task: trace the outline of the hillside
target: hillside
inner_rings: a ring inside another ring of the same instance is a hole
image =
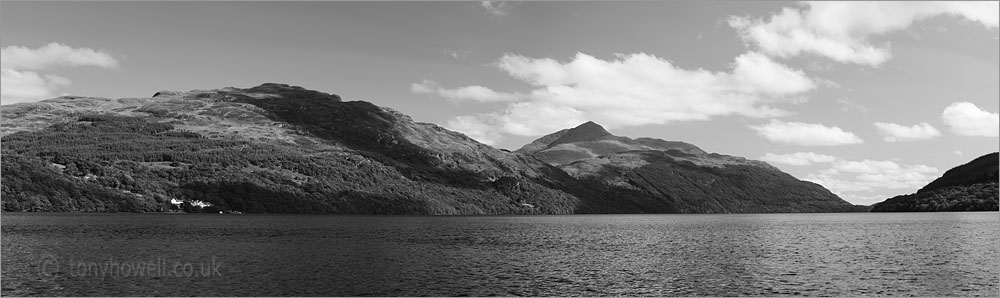
[[[703,213],[811,212],[863,211],[866,207],[850,205],[818,184],[799,180],[763,162],[737,157],[705,152],[696,146],[687,143],[647,138],[633,139],[611,135],[600,125],[588,122],[577,127],[563,130],[543,137],[516,151],[527,154],[558,167],[575,178],[614,194],[620,204],[642,205],[658,212]]]
[[[342,101],[338,96],[281,84],[266,84],[248,89],[231,88],[185,92],[159,91],[150,98],[117,99],[65,97],[34,103],[3,106],[2,135],[3,163],[2,202],[4,211],[126,211],[145,212],[178,209],[215,212],[223,210],[276,213],[427,214],[497,214],[574,213],[580,198],[546,185],[562,182],[548,174],[559,170],[533,159],[495,149],[432,124],[415,122],[396,112],[361,101]],[[212,204],[205,208],[194,207],[199,201]]]
[[[565,129],[542,137],[522,147],[514,152],[532,155],[546,162],[556,165],[562,165],[580,160],[627,151],[640,150],[657,150],[661,151],[672,150],[690,154],[706,154],[701,149],[693,145],[681,142],[674,142],[648,138],[640,138],[635,140],[625,137],[615,136],[596,123],[589,121],[571,129]]]
[[[917,193],[893,197],[872,206],[872,212],[908,212],[931,211],[1000,211],[1000,197],[998,197],[998,167],[1000,160],[998,152],[984,155],[969,162],[946,171],[943,175],[919,190]]]
[[[152,97],[114,99],[66,96],[34,103],[2,106],[2,211],[160,212],[167,211],[208,212],[382,214],[548,214],[599,213],[825,212],[855,209],[820,186],[798,180],[762,162],[704,152],[694,145],[648,138],[632,139],[613,135],[593,122],[545,136],[515,152],[499,150],[433,124],[416,122],[401,113],[363,101],[343,101],[339,96],[288,85],[270,83],[250,88],[155,92]]]

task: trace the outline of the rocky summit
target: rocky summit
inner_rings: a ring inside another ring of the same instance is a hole
[[[691,144],[645,138],[633,139],[615,136],[594,122],[550,134],[514,152],[499,150],[433,124],[416,122],[401,113],[363,101],[343,101],[339,96],[288,85],[271,83],[249,88],[154,92],[151,97],[114,99],[66,96],[39,102],[2,106],[2,210],[7,211],[327,213],[348,214],[510,214],[800,212],[846,211],[855,208],[818,185],[801,181],[762,162],[705,152]]]

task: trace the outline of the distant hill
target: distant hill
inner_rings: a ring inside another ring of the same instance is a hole
[[[942,176],[920,189],[917,193],[897,196],[871,206],[873,212],[905,212],[928,211],[1000,211],[1000,199],[998,195],[998,168],[1000,164],[997,151],[975,159],[965,164],[946,171]]]
[[[851,205],[818,184],[799,180],[764,162],[706,152],[692,144],[648,138],[633,139],[613,135],[596,123],[588,122],[574,128],[562,130],[538,139],[516,151],[530,155],[558,167],[570,175],[615,197],[614,204],[626,206],[642,206],[643,210],[655,212],[710,213],[798,212],[864,211],[867,207]]]
[[[546,162],[556,165],[561,165],[588,158],[592,158],[621,152],[639,150],[648,150],[661,151],[674,150],[689,154],[706,154],[703,150],[693,145],[681,142],[675,142],[649,138],[632,139],[625,137],[615,136],[596,123],[588,121],[576,127],[559,131],[542,137],[515,151],[515,152],[533,155]]]

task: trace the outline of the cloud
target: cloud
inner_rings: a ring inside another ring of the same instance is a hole
[[[533,58],[512,54],[505,54],[493,65],[509,75],[530,85],[532,90],[502,111],[470,115],[478,119],[477,129],[492,128],[495,133],[531,136],[546,134],[591,120],[611,128],[686,121],[707,120],[717,116],[740,115],[757,118],[783,116],[790,113],[771,106],[776,103],[802,103],[804,93],[818,86],[801,71],[775,62],[762,54],[750,52],[735,58],[730,72],[713,72],[701,69],[691,70],[677,67],[671,61],[646,53],[618,54],[612,59],[604,60],[579,52],[568,63],[546,58]],[[449,98],[439,87],[422,83],[413,85],[411,90],[420,93],[439,93],[442,97]],[[490,89],[478,85],[456,89],[444,89],[490,94]],[[455,122],[450,128],[463,132],[473,132],[473,128],[462,127],[461,123],[473,123],[465,120]],[[499,94],[518,95],[514,93],[495,92]],[[505,95],[497,98],[513,99]]]
[[[452,49],[444,49],[443,48],[442,53],[456,60],[462,60],[467,58],[471,53],[470,51],[460,51]]]
[[[750,127],[760,135],[773,142],[804,146],[833,146],[863,143],[863,140],[858,137],[854,134],[843,130],[838,127],[829,127],[819,124],[814,124],[798,122],[784,122],[773,118],[769,123]]]
[[[506,16],[509,12],[510,8],[507,2],[501,1],[482,1],[481,6],[487,10],[491,15],[496,16]]]
[[[473,136],[478,135],[490,136],[490,141],[499,142],[502,138],[502,134],[510,134],[524,136],[537,136],[576,126],[588,119],[583,111],[570,107],[557,105],[545,102],[534,101],[536,102],[520,102],[509,105],[503,113],[488,113],[457,117],[447,122],[446,127],[450,129],[464,133],[482,142],[487,143]],[[472,127],[466,126],[467,123],[473,123]],[[476,119],[475,122],[466,119]]]
[[[834,161],[829,168],[807,176],[804,180],[818,183],[837,193],[861,192],[882,189],[918,189],[935,178],[940,171],[936,168],[920,164],[915,165],[899,164],[893,161],[865,160],[860,161],[842,160]]]
[[[0,87],[0,104],[10,104],[36,101],[55,96],[57,87],[70,85],[71,81],[67,78],[56,75],[39,73],[38,70],[49,70],[59,67],[71,67],[90,66],[104,68],[115,68],[119,67],[119,62],[108,53],[87,48],[75,48],[59,43],[51,43],[35,49],[14,45],[0,48],[0,72],[3,83]]]
[[[910,126],[905,126],[893,123],[877,122],[874,125],[880,134],[884,136],[883,140],[887,142],[898,142],[920,140],[925,140],[940,136],[942,135],[936,128],[927,123],[921,123]]]
[[[941,118],[953,133],[964,136],[975,136],[998,137],[1000,134],[1000,115],[986,111],[972,103],[966,102],[954,102],[943,110]]]
[[[453,89],[444,88],[439,86],[435,81],[425,80],[420,83],[413,83],[411,86],[411,92],[422,94],[436,94],[449,100],[456,101],[470,100],[482,102],[506,102],[517,101],[524,97],[524,94],[514,93],[508,93],[498,92],[483,86],[469,86]]]
[[[892,196],[883,195],[879,194],[869,195],[862,195],[854,193],[839,193],[835,192],[838,196],[852,204],[863,205],[871,205],[885,200]]]
[[[783,65],[777,63],[762,54],[751,52],[737,57],[735,62],[736,66],[732,75],[740,89],[745,92],[769,95],[782,95],[799,93],[814,89],[817,85],[800,70],[793,70]]]
[[[939,175],[940,171],[936,168],[921,164],[905,164],[889,160],[848,160],[833,156],[808,152],[799,152],[788,154],[779,154],[767,153],[761,159],[767,162],[795,166],[823,165],[824,167],[811,173],[805,174],[803,180],[814,182],[823,186],[847,201],[857,204],[871,204],[899,194],[912,192],[927,184]]]
[[[497,144],[501,138],[500,134],[487,124],[479,120],[478,118],[469,116],[460,116],[452,119],[446,123],[445,127],[452,130],[458,130],[455,128],[463,128],[462,132],[468,136],[482,143],[492,146],[497,145]]]
[[[796,152],[798,153],[780,155],[769,153],[767,153],[760,159],[767,162],[797,166],[804,166],[811,165],[815,163],[829,163],[838,159],[833,156],[826,155],[809,152]]]
[[[841,98],[836,100],[837,103],[841,105],[841,110],[845,112],[852,110],[856,110],[862,113],[868,113],[868,108],[856,103],[849,99],[845,98]]]
[[[104,68],[118,68],[119,62],[108,53],[87,48],[75,48],[59,43],[50,43],[46,45],[35,49],[19,46],[12,46],[4,47],[0,53],[0,57],[3,68],[23,70],[48,70],[60,66],[92,66]]]
[[[980,23],[989,28],[997,28],[1000,17],[998,2],[950,2],[804,2],[804,8],[786,8],[766,20],[746,17],[729,17],[729,25],[738,30],[745,42],[754,44],[762,52],[775,57],[791,57],[806,53],[827,57],[838,62],[877,66],[891,58],[889,44],[878,46],[870,44],[869,37],[880,35],[907,28],[916,21],[939,15],[950,15]]]
[[[31,102],[46,98],[51,98],[55,96],[53,90],[60,86],[69,85],[70,81],[65,78],[53,75],[44,75],[31,71],[19,71],[12,69],[0,68],[0,79],[3,82],[0,86],[0,94],[3,104],[9,104]]]

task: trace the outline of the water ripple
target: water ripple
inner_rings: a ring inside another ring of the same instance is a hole
[[[4,214],[2,220],[3,296],[527,296],[999,296],[996,262],[1000,254],[998,218],[995,213],[980,213],[684,215],[641,215],[378,217],[355,216],[102,214]],[[192,265],[195,277],[154,271],[143,276],[100,276],[99,271],[87,271],[86,264],[148,264],[162,262]],[[205,264],[220,264],[218,274],[202,271]]]

